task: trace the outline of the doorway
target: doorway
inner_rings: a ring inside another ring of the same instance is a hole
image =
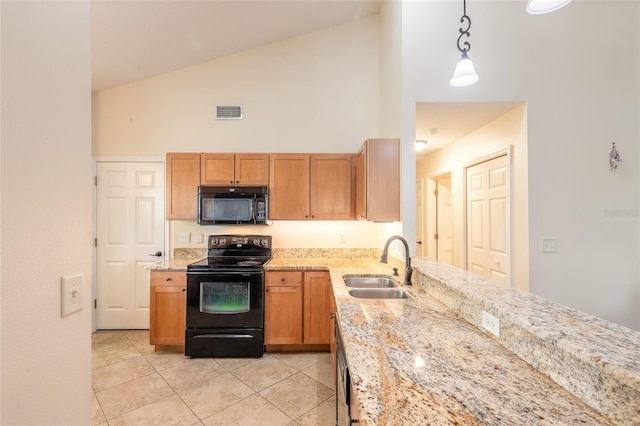
[[[96,284],[95,301],[97,329],[147,329],[149,325],[149,287],[150,271],[148,267],[158,261],[164,254],[165,229],[164,214],[164,197],[165,175],[163,162],[121,162],[97,161],[96,166]]]

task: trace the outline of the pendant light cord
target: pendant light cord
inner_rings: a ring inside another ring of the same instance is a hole
[[[461,53],[467,53],[470,49],[470,44],[466,39],[461,46],[461,41],[463,36],[469,38],[470,34],[469,30],[471,26],[471,21],[470,17],[466,13],[466,0],[463,0],[463,14],[460,20],[461,24],[467,23],[466,28],[461,27],[459,30],[460,35],[457,40],[457,47]]]

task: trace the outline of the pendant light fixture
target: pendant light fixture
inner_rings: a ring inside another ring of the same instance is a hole
[[[461,40],[463,36],[468,37],[470,36],[469,30],[471,25],[471,21],[469,17],[466,13],[466,0],[463,0],[463,14],[460,20],[462,24],[466,24],[466,28],[462,27],[459,30],[460,34],[457,40],[457,48],[461,53],[461,57],[456,66],[454,74],[450,82],[451,86],[458,87],[468,86],[475,83],[479,78],[475,71],[473,64],[467,53],[470,48],[470,44],[466,39],[461,46]]]
[[[552,12],[557,10],[563,7],[568,4],[572,0],[528,0],[526,7],[527,12],[531,14],[544,14]]]

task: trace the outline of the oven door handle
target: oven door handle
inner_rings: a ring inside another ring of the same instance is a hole
[[[199,334],[192,337],[196,339],[203,338],[245,338],[250,339],[254,338],[254,336],[246,334]]]

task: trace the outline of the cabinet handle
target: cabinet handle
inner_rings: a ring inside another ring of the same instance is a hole
[[[265,292],[269,292],[269,288],[267,288],[266,287]]]
[[[331,319],[335,319],[335,313],[331,312],[329,314],[329,318]]]
[[[184,292],[186,291],[186,288],[182,288],[181,291]]]
[[[168,277],[164,279],[166,280],[164,281],[168,282],[172,280],[172,278],[170,277]]]
[[[236,180],[235,183],[238,184],[241,182],[238,180]]]
[[[281,278],[281,282],[285,282],[285,278]]]

